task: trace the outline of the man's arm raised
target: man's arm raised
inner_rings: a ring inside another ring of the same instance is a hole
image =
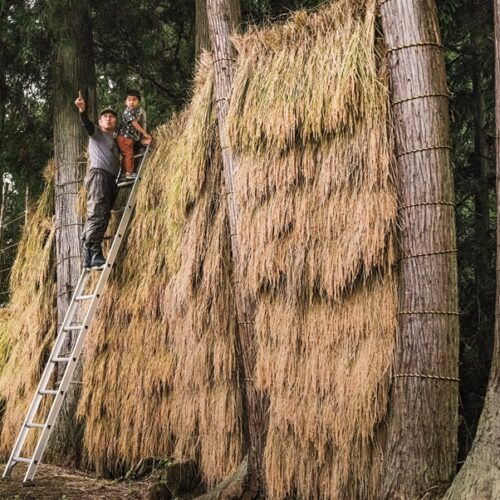
[[[80,120],[82,125],[83,125],[89,136],[93,135],[95,131],[95,126],[92,122],[88,117],[86,111],[86,104],[82,94],[82,90],[79,90],[79,94],[75,102],[76,107],[80,110]]]

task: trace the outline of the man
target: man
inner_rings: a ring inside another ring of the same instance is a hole
[[[84,268],[102,268],[106,261],[102,252],[102,243],[109,221],[113,205],[117,195],[117,187],[116,180],[120,167],[120,153],[114,137],[115,130],[117,123],[117,114],[110,108],[106,108],[101,111],[99,116],[98,127],[88,118],[86,111],[86,104],[80,91],[75,103],[80,112],[80,120],[89,136],[89,147],[90,167],[84,179],[87,195],[87,220],[83,229],[82,240],[83,238]]]

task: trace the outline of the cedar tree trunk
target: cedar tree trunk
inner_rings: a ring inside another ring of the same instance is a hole
[[[196,0],[196,11],[195,15],[196,21],[196,28],[195,51],[195,57],[198,58],[200,54],[203,50],[210,50],[210,40],[208,23],[207,10],[207,0]]]
[[[214,60],[215,82],[215,99],[223,161],[223,175],[225,186],[231,242],[233,273],[233,286],[235,297],[237,320],[237,333],[243,401],[243,423],[245,444],[248,455],[248,467],[245,488],[248,494],[265,496],[265,484],[262,474],[262,461],[266,432],[266,403],[263,394],[258,391],[253,383],[256,355],[254,314],[256,306],[245,296],[239,283],[241,278],[238,226],[239,216],[239,208],[235,195],[235,179],[238,168],[238,163],[229,146],[226,130],[226,120],[233,79],[233,62],[236,55],[229,36],[238,29],[240,18],[239,0],[207,0],[208,20]]]
[[[79,121],[78,111],[74,104],[79,89],[83,91],[91,114],[95,82],[92,30],[90,16],[90,0],[59,0],[54,7],[53,33],[57,38],[53,62],[54,108],[54,153],[56,166],[55,189],[56,256],[57,260],[57,292],[58,326],[62,323],[81,270],[81,232],[83,221],[77,210],[78,193],[86,166],[85,154],[88,142],[88,137]],[[81,371],[77,368],[72,386],[68,392],[56,425],[53,438],[54,450],[72,462],[78,462],[80,450],[79,438],[81,430],[75,419],[75,412],[80,392],[79,382],[81,378]],[[75,339],[69,336],[66,348],[70,350]]]
[[[458,352],[459,330],[453,178],[451,169],[447,86],[435,4],[434,0],[381,1],[380,10],[391,77],[392,105],[395,122],[397,157],[397,181],[399,194],[401,259],[399,269],[399,317],[398,340],[389,412],[386,421],[386,436],[381,498],[417,498],[436,488],[439,483],[450,481],[454,473],[457,449],[458,399]]]

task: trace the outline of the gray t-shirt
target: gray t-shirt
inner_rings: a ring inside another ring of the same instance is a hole
[[[90,121],[85,113],[81,113],[80,116],[82,123],[89,135],[89,146],[90,168],[96,168],[104,170],[116,177],[120,169],[120,153],[113,134],[104,132]]]

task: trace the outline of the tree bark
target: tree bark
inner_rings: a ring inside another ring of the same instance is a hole
[[[210,41],[208,21],[207,10],[207,0],[196,0],[196,27],[195,50],[195,54],[196,60],[199,56],[203,50],[211,50]]]
[[[54,6],[56,15],[54,29],[57,39],[53,63],[54,71],[53,79],[54,111],[54,153],[56,166],[55,187],[56,204],[55,208],[57,275],[57,295],[58,325],[62,323],[81,270],[81,243],[80,238],[83,221],[77,210],[78,193],[86,166],[85,155],[88,138],[79,121],[78,111],[74,104],[79,89],[83,91],[92,113],[95,78],[92,35],[89,0],[61,0]],[[79,398],[80,388],[78,383],[80,370],[76,370],[73,385],[68,392],[56,426],[54,430],[52,451],[77,464],[79,455],[79,438],[81,431],[75,419],[75,410]],[[68,336],[67,350],[72,348],[74,338]]]
[[[382,480],[382,498],[417,499],[441,483],[450,481],[454,473],[457,449],[458,401],[458,336],[459,330],[453,178],[450,162],[450,149],[447,89],[443,54],[441,48],[435,0],[381,1],[381,16],[391,76],[392,106],[394,116],[398,165],[397,175],[400,209],[400,231],[401,256],[399,270],[399,323],[397,348],[389,411],[385,424],[385,452]]]
[[[495,0],[495,45],[496,49],[495,68],[496,124],[496,159],[497,223],[496,287],[495,336],[490,377],[484,405],[473,446],[464,464],[446,495],[445,500],[472,499],[491,500],[500,498],[500,216],[500,158],[500,0]]]
[[[267,402],[263,394],[257,390],[253,382],[253,377],[256,359],[255,330],[255,304],[244,293],[240,285],[241,277],[239,234],[237,230],[239,219],[239,208],[235,193],[235,180],[238,167],[237,159],[233,156],[227,135],[226,118],[233,80],[235,52],[230,40],[230,35],[237,30],[240,20],[240,8],[238,0],[207,0],[208,20],[214,60],[215,84],[215,99],[223,162],[223,173],[226,195],[231,245],[233,273],[233,287],[235,295],[237,322],[237,337],[242,389],[244,442],[248,453],[248,463],[247,478],[245,486],[248,494],[252,496],[265,496],[265,482],[262,475],[262,463],[264,446],[266,437],[267,421],[266,416]]]

